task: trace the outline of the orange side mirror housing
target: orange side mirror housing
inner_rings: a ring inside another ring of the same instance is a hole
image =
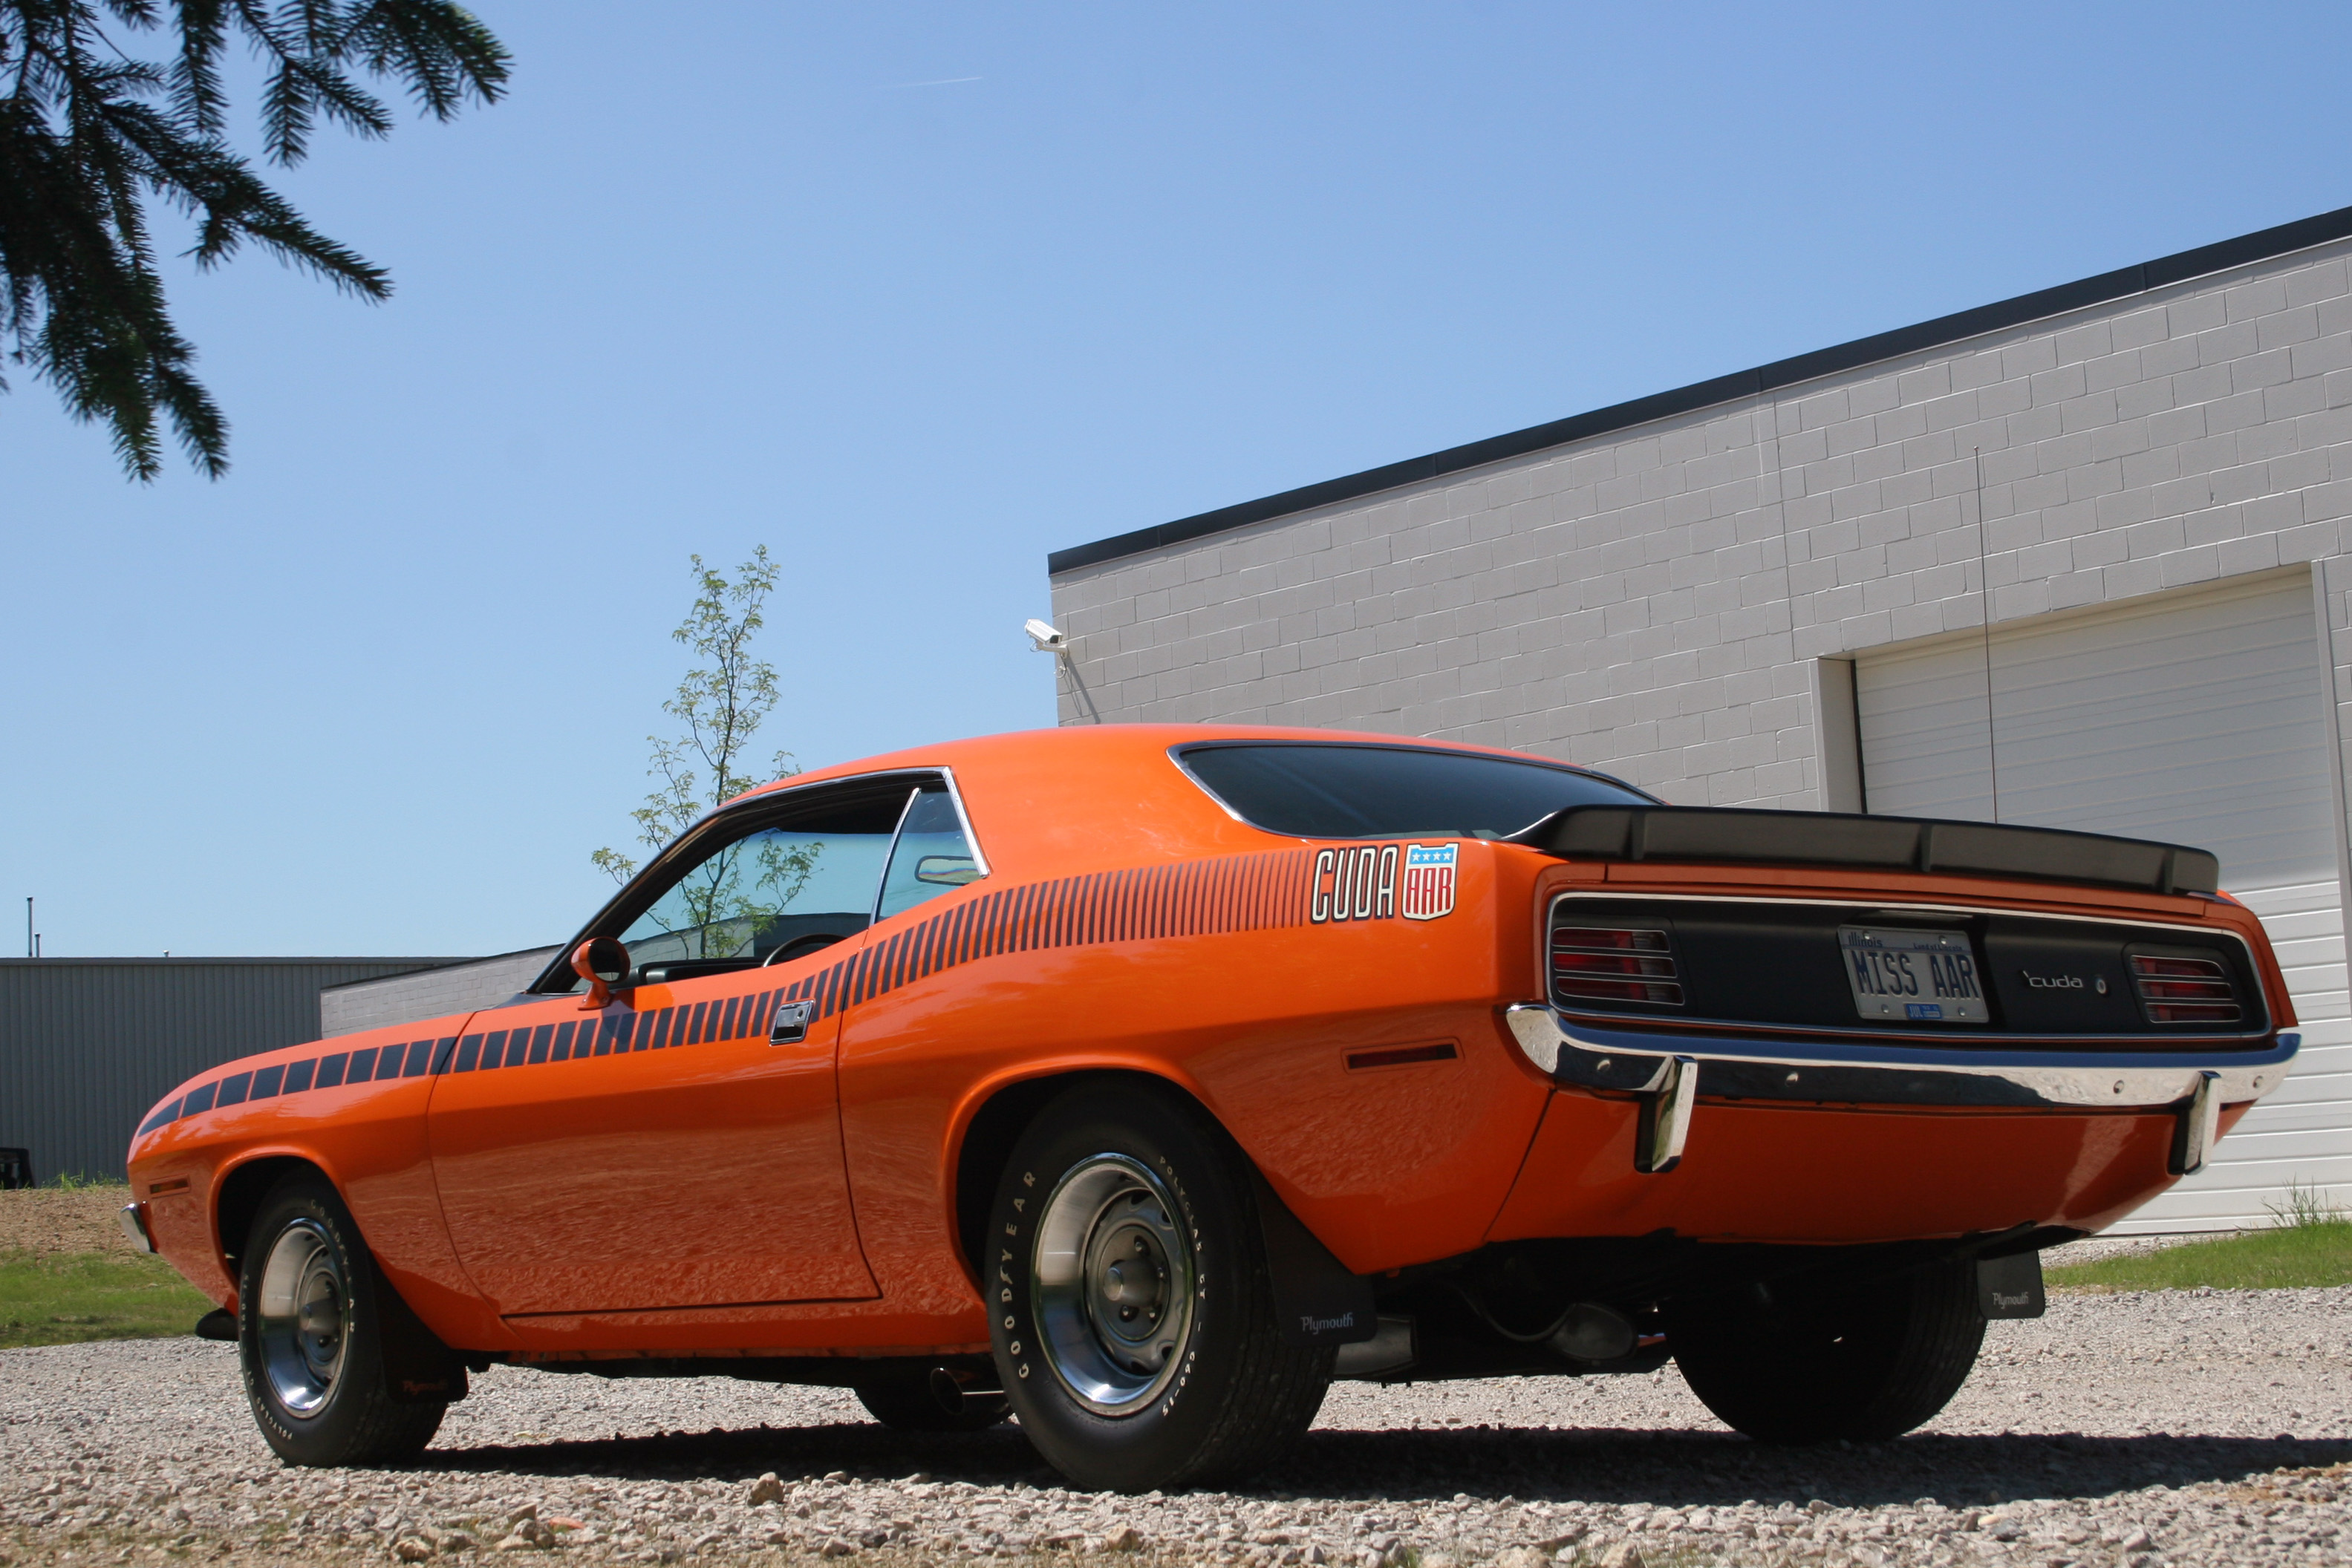
[[[625,946],[614,937],[600,936],[582,942],[572,956],[572,967],[591,984],[580,1010],[601,1011],[613,1001],[613,987],[627,979],[632,965]]]

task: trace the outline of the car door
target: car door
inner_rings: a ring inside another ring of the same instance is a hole
[[[586,1011],[582,985],[478,1014],[436,1092],[428,1120],[434,1167],[453,1242],[473,1281],[506,1316],[871,1298],[877,1291],[860,1252],[845,1171],[835,1086],[839,980],[863,943],[892,838],[914,786],[903,778],[780,793],[707,821],[646,870],[583,936],[617,936],[632,951],[631,984],[601,1010]]]

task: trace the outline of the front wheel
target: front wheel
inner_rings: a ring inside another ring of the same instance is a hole
[[[1978,1303],[1974,1261],[1962,1260],[1865,1284],[1828,1301],[1776,1310],[1717,1303],[1672,1312],[1667,1322],[1669,1346],[1687,1384],[1701,1401],[1725,1424],[1762,1441],[1789,1444],[1892,1439],[1933,1418],[1959,1389],[1974,1365],[1987,1324]]]
[[[1134,1491],[1244,1475],[1294,1442],[1313,1421],[1331,1375],[1333,1351],[1288,1345],[1278,1330],[1254,1194],[1242,1156],[1206,1115],[1164,1091],[1100,1086],[1073,1090],[1047,1106],[1022,1136],[997,1192],[982,1259],[995,1357],[1024,1432],[1049,1462],[1080,1486]]]
[[[248,1400],[266,1440],[283,1459],[300,1466],[330,1467],[391,1462],[412,1458],[425,1448],[445,1416],[446,1401],[396,1399],[385,1373],[385,1287],[340,1196],[322,1176],[307,1173],[287,1176],[268,1194],[252,1228],[241,1261],[237,1324],[240,1358]]]

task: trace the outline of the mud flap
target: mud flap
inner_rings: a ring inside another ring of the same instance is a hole
[[[1260,1175],[1251,1173],[1258,1207],[1276,1310],[1286,1342],[1302,1347],[1345,1344],[1370,1340],[1379,1332],[1371,1280],[1350,1272],[1287,1207]]]
[[[2040,1252],[2029,1251],[1990,1260],[1979,1259],[1976,1265],[1979,1310],[1988,1320],[2038,1318],[2044,1314],[2046,1304]]]
[[[386,1388],[393,1398],[403,1403],[453,1402],[466,1398],[469,1388],[467,1370],[462,1359],[420,1320],[394,1288],[371,1253],[369,1261],[374,1276],[374,1291],[379,1312]]]

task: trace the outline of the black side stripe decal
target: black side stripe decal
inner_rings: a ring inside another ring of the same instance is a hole
[[[558,1062],[589,1057],[596,1057],[761,1037],[782,1001],[814,1000],[817,1021],[949,969],[1011,953],[1253,931],[1307,924],[1315,874],[1313,851],[1286,850],[1128,869],[990,890],[777,989],[643,1014],[616,1009],[597,1019],[390,1044],[225,1075],[158,1106],[138,1129],[140,1136],[210,1109],[368,1082]]]

